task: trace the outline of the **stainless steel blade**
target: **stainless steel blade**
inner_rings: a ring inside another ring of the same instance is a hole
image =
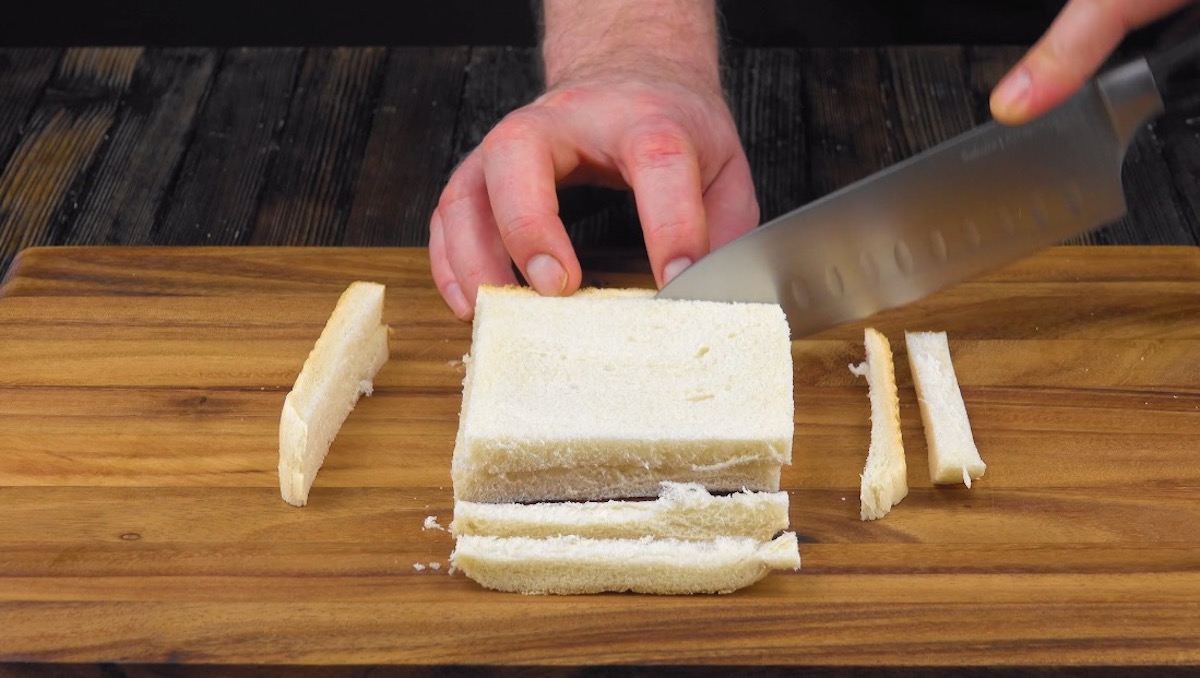
[[[1121,217],[1126,210],[1120,171],[1129,142],[1148,118],[1162,112],[1163,102],[1144,58],[1104,74],[1061,107],[1025,126],[1011,127],[988,123],[768,223],[698,261],[659,292],[659,298],[780,303],[788,317],[793,339],[909,302]]]

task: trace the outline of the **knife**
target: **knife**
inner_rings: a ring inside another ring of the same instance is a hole
[[[1199,34],[1159,54],[1134,60],[1101,74],[1065,103],[1038,119],[1017,127],[990,122],[769,222],[700,259],[659,291],[657,298],[777,303],[784,309],[793,339],[910,302],[1122,217],[1127,212],[1120,172],[1128,146],[1143,124],[1165,110],[1161,93],[1171,76],[1200,56]]]

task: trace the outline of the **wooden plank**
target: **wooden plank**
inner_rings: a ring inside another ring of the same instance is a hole
[[[239,48],[225,51],[195,122],[193,133],[163,215],[152,236],[154,244],[173,245],[225,245],[242,243],[249,239],[269,164],[278,151],[278,136],[285,122],[303,51],[292,48]]]
[[[120,97],[127,91],[142,53],[140,48],[68,49],[45,96],[34,112],[28,128],[0,176],[0,270],[5,270],[14,255],[25,247],[52,242],[55,213],[94,160],[114,120]]]
[[[807,55],[794,50],[772,48],[731,50],[726,57],[725,74],[729,102],[754,177],[762,221],[767,220],[797,207],[813,197],[808,187],[808,172],[823,170],[807,156],[812,142],[804,123],[812,100],[804,96],[811,84],[812,73]]]
[[[886,89],[882,84],[883,76],[876,50],[813,50],[803,57],[805,100],[807,104],[807,133],[809,140],[803,154],[810,168],[808,199],[814,199],[850,184],[897,161],[889,130],[891,123],[886,116]],[[792,162],[803,162],[802,158],[791,158]],[[798,201],[792,205],[792,209],[804,203]]]
[[[489,596],[469,588],[463,577],[405,575],[347,578],[340,588],[310,583],[312,601],[288,598],[297,581],[256,578],[192,580],[198,588],[213,595],[210,600],[159,600],[154,593],[174,580],[140,581],[146,591],[139,600],[88,600],[108,586],[119,592],[135,589],[132,581],[117,588],[111,580],[69,582],[60,599],[10,603],[0,607],[9,656],[30,660],[189,663],[341,664],[366,662],[439,665],[486,664],[504,656],[511,663],[569,665],[686,662],[689,666],[794,665],[954,665],[1115,666],[1163,663],[1191,665],[1200,660],[1200,633],[1179,622],[1195,613],[1197,575],[1148,573],[1099,578],[1085,590],[1069,576],[1005,575],[880,576],[866,581],[861,576],[777,576],[737,602],[714,596],[691,599],[684,614],[677,611],[679,600],[630,596],[593,597],[585,602],[592,614],[580,614],[578,602],[542,597]],[[281,618],[296,618],[300,623],[275,631]],[[779,605],[780,600],[806,600],[807,604]],[[980,609],[1003,614],[1004,624]],[[620,620],[620,629],[610,630],[610,620]]]
[[[17,143],[32,112],[54,72],[56,64],[62,55],[62,50],[45,48],[41,49],[0,49],[0,90],[4,95],[0,102],[0,163],[6,163],[10,154]]]
[[[1181,211],[1181,218],[1188,226],[1193,237],[1200,243],[1200,77],[1193,77],[1172,86],[1166,98],[1167,112],[1152,129],[1162,142],[1163,150]]]
[[[428,243],[428,221],[447,177],[446,171],[451,162],[453,133],[456,112],[460,106],[469,53],[466,47],[441,48],[394,48],[389,52],[383,86],[375,110],[343,242],[351,246],[393,245],[422,246]]]
[[[1140,244],[1195,245],[1200,243],[1195,230],[1184,220],[1183,212],[1186,208],[1179,201],[1179,195],[1172,180],[1172,171],[1165,160],[1163,144],[1156,130],[1158,122],[1144,127],[1130,147],[1123,166],[1123,181],[1128,207],[1128,214],[1116,222],[1100,229],[1092,235],[1092,240],[1099,244]]]
[[[454,152],[451,165],[445,168],[447,172],[481,142],[486,134],[504,115],[534,99],[543,87],[537,64],[537,54],[534,50],[509,47],[473,47],[471,51],[461,106],[458,111],[453,142]]]
[[[63,210],[60,218],[68,224],[61,242],[65,244],[146,244],[150,242],[156,218],[162,209],[190,134],[197,109],[209,83],[217,58],[216,51],[211,49],[148,50],[140,62],[111,132],[105,155],[93,171],[93,182],[80,202]]]
[[[372,103],[382,79],[385,54],[383,48],[337,48],[333,49],[310,49],[305,56],[280,142],[279,151],[271,167],[249,244],[330,245],[341,244],[363,152],[371,126]]]
[[[971,129],[975,124],[973,96],[967,86],[963,68],[966,62],[964,50],[958,47],[929,47],[925,48],[886,48],[883,53],[895,106],[892,123],[897,153],[901,159],[909,157]]]

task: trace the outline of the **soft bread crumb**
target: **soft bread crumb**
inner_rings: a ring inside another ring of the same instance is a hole
[[[426,569],[426,565],[425,565],[421,563],[413,563],[413,565],[412,566],[414,570],[419,571],[417,572],[423,571]]]
[[[425,518],[422,529],[427,530],[431,529],[445,531],[446,529],[438,523],[436,516],[430,515]]]

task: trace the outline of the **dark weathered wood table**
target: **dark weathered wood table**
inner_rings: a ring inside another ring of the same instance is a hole
[[[0,50],[0,273],[20,249],[35,245],[424,245],[429,214],[451,167],[505,112],[536,95],[539,79],[535,51],[497,47],[436,48],[42,49]],[[756,177],[764,218],[770,218],[984,121],[988,89],[1021,53],[1019,48],[930,47],[841,50],[735,49],[728,54],[727,88]],[[1126,179],[1130,216],[1079,241],[1124,244],[1197,244],[1200,236],[1200,82],[1173,95],[1170,112],[1141,135],[1127,160]],[[640,247],[640,233],[626,194],[580,189],[563,196],[563,211],[579,248]]]

